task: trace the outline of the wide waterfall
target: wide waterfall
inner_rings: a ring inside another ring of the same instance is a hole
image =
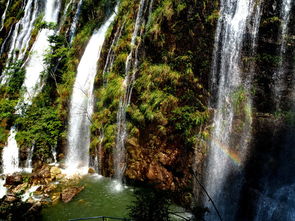
[[[215,44],[215,49],[212,70],[213,84],[213,91],[216,90],[217,94],[216,110],[214,116],[214,128],[212,132],[208,163],[207,162],[206,189],[216,203],[223,220],[235,220],[235,213],[237,209],[241,182],[242,182],[243,164],[246,158],[251,137],[251,127],[252,103],[249,90],[250,90],[249,80],[250,75],[244,78],[241,61],[243,45],[248,26],[250,26],[250,21],[254,20],[251,30],[255,32],[250,34],[252,38],[256,38],[260,19],[251,19],[258,18],[260,3],[253,0],[221,1],[221,2],[220,17],[218,21]],[[205,205],[209,207],[211,211],[207,218],[209,220],[218,220],[218,217],[210,203],[205,199]],[[234,134],[238,132],[238,137]],[[241,109],[240,103],[244,108]]]
[[[114,153],[114,164],[115,178],[121,183],[126,167],[126,155],[125,144],[128,133],[127,131],[126,112],[127,107],[130,105],[131,98],[133,86],[135,79],[137,71],[138,65],[138,51],[140,44],[137,40],[142,38],[143,32],[142,26],[144,26],[146,22],[144,13],[145,14],[146,10],[150,8],[152,1],[141,0],[135,23],[135,25],[130,45],[131,45],[131,50],[127,58],[125,65],[125,78],[123,84],[124,89],[124,93],[120,100],[119,107],[117,115],[117,128],[116,145]]]
[[[95,31],[89,41],[78,67],[76,78],[72,94],[70,108],[69,128],[68,137],[68,151],[66,157],[66,173],[70,175],[77,173],[84,174],[88,172],[89,162],[90,131],[91,118],[93,113],[94,99],[93,90],[95,77],[97,72],[97,65],[105,38],[106,32],[116,16],[114,12],[107,21],[102,25],[100,29]]]
[[[34,97],[39,93],[42,88],[41,75],[45,68],[43,61],[44,56],[46,52],[49,47],[48,37],[53,34],[54,34],[54,30],[44,29],[39,33],[35,42],[32,48],[31,53],[25,66],[26,73],[25,80],[22,87],[26,89],[23,95],[23,101],[19,103],[16,108],[16,112],[21,115],[21,108],[26,105],[30,105]],[[2,158],[3,166],[3,174],[9,174],[20,170],[19,168],[18,149],[17,144],[15,138],[16,133],[15,128],[11,128],[7,146],[4,147],[3,152]],[[45,13],[43,18],[45,22],[52,22],[57,23],[60,6],[59,1],[55,0],[47,0],[44,11]]]
[[[37,17],[38,13],[38,1],[36,0],[29,0],[25,6],[24,11],[24,15],[22,19],[15,25],[12,35],[7,61],[5,67],[8,68],[11,63],[24,59],[26,53],[28,48],[31,35],[34,25],[33,25]],[[7,82],[8,78],[8,77],[5,72],[1,75],[1,84],[5,84]]]

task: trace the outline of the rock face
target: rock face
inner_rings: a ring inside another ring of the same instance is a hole
[[[79,193],[85,188],[83,187],[69,187],[65,189],[64,189],[61,194],[61,198],[64,203],[68,203],[69,202]]]

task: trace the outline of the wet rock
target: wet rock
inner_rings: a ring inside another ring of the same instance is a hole
[[[28,183],[24,183],[19,185],[18,186],[13,189],[12,188],[12,193],[16,194],[20,194],[24,192],[28,187]]]
[[[50,170],[50,174],[52,178],[57,178],[55,177],[59,175],[60,173],[61,175],[61,169],[57,167],[51,167]]]
[[[54,204],[58,203],[61,197],[61,193],[59,192],[55,193],[53,193],[51,197],[52,204]]]
[[[15,186],[23,183],[23,179],[22,175],[18,174],[14,174],[16,175],[7,176],[5,185],[15,185]]]
[[[66,175],[64,174],[58,174],[56,177],[57,180],[59,180],[63,179]]]
[[[57,188],[57,185],[53,184],[49,184],[49,185],[44,187],[43,192],[45,193],[49,193],[53,191]]]
[[[70,202],[72,199],[84,189],[84,187],[69,187],[65,189],[64,189],[61,194],[62,201],[66,203]]]
[[[93,174],[96,172],[94,168],[89,168],[88,171],[88,173]]]
[[[4,198],[4,201],[10,203],[20,200],[19,199],[16,195],[9,193],[11,194],[7,194]]]

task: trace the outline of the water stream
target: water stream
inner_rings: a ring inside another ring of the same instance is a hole
[[[115,17],[115,12],[110,17],[101,27],[101,28],[95,31],[89,41],[78,67],[76,79],[74,86],[71,100],[70,111],[68,139],[68,151],[66,157],[66,174],[72,175],[77,173],[84,174],[88,172],[89,162],[90,131],[91,118],[93,113],[94,97],[93,92],[94,82],[97,71],[97,65],[102,47],[105,39],[105,35],[108,29]]]
[[[286,90],[285,74],[286,74],[286,59],[285,61],[286,55],[287,39],[287,35],[289,30],[288,25],[290,21],[290,13],[292,5],[292,0],[283,0],[282,4],[281,15],[281,22],[282,20],[280,37],[281,39],[281,43],[279,55],[280,59],[277,72],[274,75],[275,86],[274,87],[274,97],[277,111],[281,110],[282,95],[283,95],[284,90]]]
[[[9,50],[7,60],[5,66],[7,68],[8,68],[10,64],[16,62],[17,60],[21,60],[24,59],[26,53],[29,46],[31,35],[33,29],[33,25],[37,17],[39,11],[38,6],[38,1],[36,0],[28,0],[26,5],[25,6],[24,11],[24,15],[16,24],[13,31]],[[1,84],[5,84],[7,81],[9,77],[6,73],[5,70],[4,72],[1,76]]]
[[[142,0],[140,2],[139,9],[137,15],[130,45],[131,45],[131,50],[129,54],[125,63],[125,78],[123,84],[124,89],[124,93],[120,100],[119,105],[117,116],[117,128],[116,145],[114,153],[114,164],[115,178],[120,182],[122,182],[123,177],[126,166],[126,155],[125,144],[128,134],[127,129],[126,112],[129,105],[130,105],[133,86],[135,79],[138,67],[138,53],[140,44],[140,40],[143,34],[144,29],[142,28],[146,22],[146,16],[148,19],[149,14],[146,15],[146,11],[150,8],[152,1]]]
[[[25,65],[26,74],[24,82],[22,87],[26,89],[23,95],[23,101],[19,102],[16,108],[16,113],[21,114],[22,112],[22,108],[27,105],[31,105],[32,99],[40,92],[42,88],[41,75],[45,68],[43,61],[44,56],[46,52],[49,47],[48,37],[53,34],[54,34],[54,30],[42,29],[38,35],[34,44],[32,48],[31,53]],[[3,173],[8,174],[19,171],[19,163],[18,150],[17,143],[15,139],[16,132],[15,128],[11,128],[10,134],[7,145],[3,149],[2,159],[3,165]],[[44,21],[57,23],[60,5],[58,0],[47,0],[45,6]]]
[[[80,14],[81,10],[81,7],[83,3],[83,0],[79,0],[79,3],[78,3],[76,12],[71,25],[69,34],[70,36],[70,42],[72,42],[76,32],[77,24]]]
[[[2,15],[0,23],[0,30],[1,32],[4,27],[4,24],[6,16],[7,11],[9,7],[10,3],[11,0],[8,0],[6,4],[6,6]]]
[[[237,210],[239,195],[243,174],[243,164],[247,156],[249,144],[251,138],[252,106],[249,84],[250,79],[244,78],[241,63],[242,50],[246,32],[252,18],[261,16],[255,14],[260,12],[260,4],[253,0],[245,0],[229,1],[223,0],[221,3],[220,17],[218,23],[215,41],[215,47],[212,70],[213,86],[213,91],[217,93],[216,100],[216,108],[214,116],[214,128],[212,132],[212,137],[210,145],[209,158],[207,164],[206,188],[209,193],[217,205],[223,219],[228,221],[235,220],[235,211]],[[211,212],[208,216],[206,220],[218,220],[218,217],[210,203],[205,199],[205,205],[209,207]],[[256,38],[260,19],[254,19],[254,23],[251,29],[255,33],[250,33],[252,38]],[[243,102],[243,109],[241,110],[238,104]],[[237,100],[243,97],[241,101]],[[238,138],[235,134],[239,134]]]

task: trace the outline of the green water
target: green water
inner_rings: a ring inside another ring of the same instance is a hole
[[[106,178],[100,178],[93,176],[89,176],[81,179],[81,185],[85,186],[84,190],[70,202],[66,204],[64,203],[58,203],[57,205],[43,209],[42,212],[42,221],[67,221],[68,219],[79,218],[91,217],[96,216],[108,216],[128,218],[128,212],[127,207],[131,205],[131,204],[134,199],[133,192],[133,188],[124,188],[120,191],[116,191],[116,185],[113,180]]]

